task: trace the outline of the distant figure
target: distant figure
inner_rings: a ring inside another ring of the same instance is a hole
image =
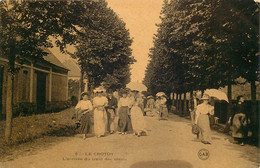
[[[155,108],[155,102],[153,96],[148,96],[147,98],[147,102],[145,107],[146,111],[146,114],[150,116],[153,116],[157,114],[153,112],[156,110],[154,110]]]
[[[197,108],[198,102],[196,92],[193,92],[193,96],[190,100],[189,103],[188,107],[189,105],[189,110],[192,124],[194,124],[195,118],[195,112]]]
[[[139,92],[139,97],[140,101],[139,99],[140,103],[139,101],[139,106],[141,109],[144,117],[145,115],[146,117],[146,112],[144,110],[145,105],[146,101],[146,100],[145,96],[141,95],[140,94]]]
[[[159,120],[160,116],[160,97],[156,96],[155,105],[154,112],[156,115],[156,117],[157,115]]]
[[[79,123],[80,121],[80,132],[82,135],[84,140],[86,138],[86,134],[90,132],[91,128],[91,124],[92,112],[93,108],[92,104],[89,99],[88,101],[89,95],[88,93],[83,93],[82,96],[82,100],[77,104],[75,108],[76,110],[76,118]]]
[[[77,98],[74,96],[71,97],[72,106],[76,106],[78,102]]]
[[[159,120],[168,120],[168,110],[166,102],[167,104],[167,100],[166,95],[163,95],[159,97],[160,101],[159,102]]]
[[[248,129],[249,125],[251,122],[249,118],[247,113],[248,109],[245,108],[244,97],[242,96],[238,96],[237,99],[237,105],[234,107],[233,114],[229,119],[228,123],[231,124],[232,136],[234,139],[235,143],[238,143],[243,146],[245,142],[245,141],[248,137]]]
[[[153,96],[148,96],[147,99],[148,99],[146,104],[146,108],[152,109],[151,110],[155,108],[155,102]]]

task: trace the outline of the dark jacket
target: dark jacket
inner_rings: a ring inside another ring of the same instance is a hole
[[[116,109],[118,105],[118,101],[117,100],[113,95],[111,99],[108,97],[107,96],[108,101],[108,105],[107,108],[110,109]]]

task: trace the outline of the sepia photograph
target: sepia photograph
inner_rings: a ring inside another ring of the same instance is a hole
[[[260,168],[260,59],[259,14],[260,0],[0,0],[0,151],[0,168]]]

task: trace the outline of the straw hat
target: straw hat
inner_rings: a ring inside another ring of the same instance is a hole
[[[210,97],[206,94],[205,93],[201,99],[202,100],[209,100]]]
[[[147,97],[147,99],[153,99],[154,97],[150,95],[150,96]]]
[[[103,93],[105,91],[99,88],[96,88],[94,91],[94,93]]]
[[[90,96],[90,94],[86,92],[82,92],[81,95],[82,97],[85,96],[85,95]]]
[[[120,91],[121,95],[123,94],[127,94],[128,93],[127,89],[123,89]]]

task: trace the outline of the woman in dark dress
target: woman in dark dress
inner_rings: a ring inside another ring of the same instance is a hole
[[[229,119],[229,124],[231,124],[232,137],[233,137],[235,142],[238,143],[243,146],[248,135],[248,127],[250,123],[250,119],[248,118],[247,109],[246,109],[243,96],[238,96],[237,99],[238,102],[236,106],[234,107],[233,114]]]
[[[129,129],[130,123],[131,122],[129,114],[130,114],[130,109],[132,106],[132,102],[128,96],[127,95],[127,91],[122,91],[122,96],[119,100],[118,105],[118,114],[119,118],[118,123],[118,128],[119,134],[125,135]]]
[[[92,104],[88,98],[89,98],[89,94],[87,93],[83,93],[82,96],[82,100],[77,104],[75,108],[76,112],[75,114],[76,116],[77,121],[80,122],[80,126],[79,130],[83,137],[83,139],[85,139],[87,134],[90,133],[91,129],[92,121],[91,119],[93,115],[93,108]]]

